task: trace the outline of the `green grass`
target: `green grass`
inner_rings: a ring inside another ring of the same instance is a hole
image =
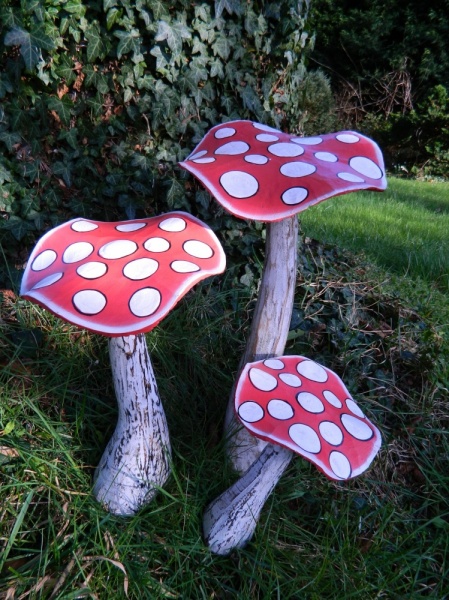
[[[311,599],[449,599],[449,312],[446,292],[412,270],[402,276],[346,251],[313,242],[305,243],[300,254],[295,312],[286,352],[309,355],[339,373],[362,408],[383,432],[383,447],[367,474],[344,484],[329,481],[301,457],[294,460],[267,503],[252,542],[228,557],[212,556],[200,538],[203,508],[234,479],[225,461],[221,433],[224,412],[250,320],[254,292],[229,275],[199,285],[148,337],[160,392],[167,412],[173,450],[173,475],[157,499],[130,520],[108,515],[91,496],[92,473],[114,428],[116,413],[105,340],[64,324],[46,312],[11,295],[3,294],[0,338],[0,598],[53,599],[89,598],[108,599]],[[399,204],[412,193],[395,180],[390,187]],[[431,207],[433,185],[422,184],[413,189]],[[365,230],[373,229],[365,216]],[[342,208],[348,199],[336,199]],[[325,210],[325,204],[309,213]],[[448,273],[441,269],[439,281]],[[254,270],[261,257],[254,257]]]

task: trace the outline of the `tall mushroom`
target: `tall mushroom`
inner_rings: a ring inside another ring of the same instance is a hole
[[[150,501],[169,476],[170,445],[166,419],[158,392],[144,333],[154,328],[168,313],[183,295],[202,279],[224,271],[225,255],[217,238],[210,228],[198,219],[183,212],[172,212],[154,218],[108,223],[78,218],[54,228],[40,239],[30,256],[21,284],[21,295],[51,311],[68,322],[108,337],[111,365],[118,406],[118,423],[95,472],[94,494],[112,513],[131,516],[144,504]]]
[[[181,166],[195,175],[205,186],[222,206],[237,217],[268,222],[265,259],[257,302],[245,351],[240,363],[240,371],[246,363],[283,354],[292,313],[296,280],[298,224],[296,215],[310,206],[331,197],[357,190],[383,190],[387,188],[382,153],[373,141],[359,133],[348,131],[304,138],[282,132],[262,124],[249,121],[238,120],[218,125],[212,128]],[[235,421],[232,394],[225,420],[228,444],[228,452],[235,468],[239,473],[244,473],[256,459],[265,446],[264,442],[253,437]]]
[[[302,356],[283,356],[247,364],[244,368],[237,383],[235,398],[235,409],[239,419],[251,434],[269,442],[260,456],[240,479],[207,507],[204,517],[204,532],[205,538],[212,551],[218,554],[228,554],[232,549],[244,546],[253,534],[264,503],[292,458],[294,453],[298,453],[313,463],[330,479],[342,481],[355,477],[367,469],[380,448],[381,438],[379,431],[366,417],[354,401],[340,378],[328,368]]]

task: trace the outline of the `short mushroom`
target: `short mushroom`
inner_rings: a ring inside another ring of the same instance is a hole
[[[235,392],[235,410],[239,419],[250,433],[269,442],[259,457],[242,477],[208,506],[204,516],[204,533],[206,541],[213,552],[219,554],[228,554],[232,549],[244,546],[252,536],[263,505],[295,453],[299,454],[314,464],[330,479],[342,481],[358,476],[368,468],[380,448],[381,436],[377,428],[369,421],[350,395],[341,379],[331,370],[303,356],[283,356],[247,364],[240,375]]]
[[[168,313],[185,293],[201,280],[225,269],[225,254],[213,231],[200,220],[183,212],[174,212],[151,218],[108,223],[78,218],[54,228],[41,238],[31,254],[22,280],[21,295],[51,311],[68,322],[108,337],[112,372],[118,404],[118,423],[95,472],[94,494],[113,514],[132,515],[143,505],[150,501],[169,476],[170,444],[165,415],[158,392],[144,333],[154,328]]]
[[[293,306],[297,266],[298,213],[315,204],[329,198],[357,190],[384,190],[386,186],[385,171],[381,151],[373,141],[359,133],[348,131],[303,138],[251,121],[237,120],[214,126],[188,157],[180,165],[198,178],[222,206],[237,217],[268,222],[265,260],[257,302],[245,352],[240,363],[240,370],[248,362],[284,353]],[[236,470],[242,474],[257,459],[265,444],[260,440],[251,437],[235,420],[231,394],[226,417],[228,452]]]

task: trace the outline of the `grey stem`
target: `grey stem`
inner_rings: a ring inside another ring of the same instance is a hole
[[[116,428],[106,448],[95,473],[93,493],[112,513],[125,516],[133,515],[137,510],[150,501],[167,480],[170,472],[170,445],[168,429],[164,411],[159,394],[144,334],[110,338],[109,349],[114,386],[118,404],[118,420]]]

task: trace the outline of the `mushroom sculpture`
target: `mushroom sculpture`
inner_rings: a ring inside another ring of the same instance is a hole
[[[341,481],[355,477],[367,469],[380,448],[381,438],[379,431],[366,417],[354,401],[340,378],[329,369],[302,356],[283,356],[247,364],[240,375],[235,392],[235,408],[238,418],[252,435],[270,442],[246,473],[233,485],[207,507],[204,518],[204,533],[206,541],[214,553],[225,555],[233,549],[244,546],[254,532],[259,515],[266,500],[295,453],[299,454],[316,465],[328,478]]]
[[[283,354],[287,338],[293,306],[297,267],[298,213],[312,205],[334,196],[357,190],[383,190],[387,188],[382,153],[373,141],[359,133],[348,131],[304,138],[282,132],[262,124],[249,121],[237,120],[213,127],[189,156],[179,164],[198,178],[222,206],[237,217],[268,222],[265,259],[257,302],[245,351],[240,363],[240,370],[248,362]],[[233,403],[231,394],[225,421],[228,452],[236,470],[242,474],[251,466],[265,446],[265,442],[252,436],[235,420]]]
[[[109,349],[114,385],[118,403],[118,423],[95,472],[94,494],[113,514],[132,515],[143,505],[150,501],[169,476],[170,445],[166,419],[158,391],[144,333],[154,328],[168,313],[185,293],[201,280],[225,269],[225,256],[220,243],[210,228],[198,219],[184,212],[172,212],[153,218],[108,223],[78,218],[54,228],[41,238],[31,254],[22,281],[20,295],[39,304],[70,323],[109,337]]]

